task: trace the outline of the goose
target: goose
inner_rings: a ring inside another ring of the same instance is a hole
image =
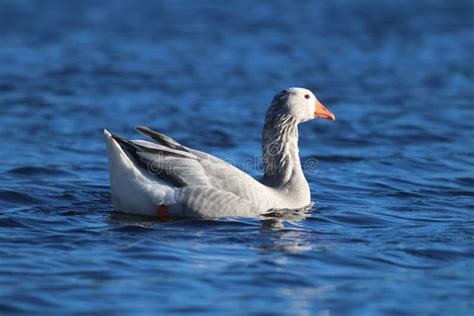
[[[146,127],[136,127],[136,130],[155,141],[129,140],[104,130],[107,147],[112,203],[116,212],[154,216],[163,221],[180,217],[216,218],[221,217],[257,217],[272,209],[303,209],[311,204],[310,188],[302,169],[299,156],[298,141],[298,124],[317,118],[335,121],[335,116],[322,104],[310,90],[296,87],[286,89],[275,95],[266,113],[262,136],[262,152],[264,167],[264,176],[258,180],[223,160],[207,153],[187,147],[165,135]]]

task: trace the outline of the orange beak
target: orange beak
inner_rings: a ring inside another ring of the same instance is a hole
[[[317,100],[316,100],[314,116],[316,118],[326,119],[334,121],[336,118],[334,114],[329,111],[326,107]]]

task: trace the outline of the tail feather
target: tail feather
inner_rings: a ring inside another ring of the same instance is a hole
[[[130,145],[128,141],[117,136],[115,137],[105,129],[104,131],[108,152],[109,168],[112,198],[115,210],[121,212],[154,215],[156,212],[156,206],[162,204],[170,205],[176,202],[173,199],[174,193],[174,189],[170,184],[163,180],[152,176],[144,170],[140,168],[130,159],[133,158],[125,148]]]

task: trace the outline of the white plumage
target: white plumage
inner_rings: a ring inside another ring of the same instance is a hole
[[[262,142],[265,173],[263,178],[258,181],[241,170],[214,156],[185,147],[168,137],[145,127],[138,127],[137,130],[152,138],[156,143],[141,140],[130,141],[104,131],[107,144],[112,198],[115,210],[121,212],[158,216],[163,219],[170,217],[196,217],[209,218],[226,216],[239,217],[255,217],[271,209],[289,208],[294,209],[304,208],[310,204],[310,192],[300,164],[298,149],[298,124],[316,118],[335,119],[334,115],[325,108],[309,90],[301,88],[288,88],[275,96],[266,114]]]

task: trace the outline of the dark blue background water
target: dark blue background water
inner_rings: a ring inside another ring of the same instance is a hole
[[[474,310],[474,216],[473,3],[469,1],[274,1],[270,2],[118,1],[0,1],[0,314],[62,312],[156,313],[239,313],[316,315],[421,313],[471,316]],[[106,156],[102,133],[104,127],[125,136],[134,137],[133,125],[150,125],[190,146],[239,162],[260,153],[260,133],[264,112],[274,93],[293,85],[312,89],[337,116],[337,122],[310,122],[299,128],[302,159],[318,158],[318,170],[308,174],[315,205],[312,215],[303,221],[285,222],[283,229],[267,228],[257,219],[188,220],[161,224],[146,219],[112,216]]]

